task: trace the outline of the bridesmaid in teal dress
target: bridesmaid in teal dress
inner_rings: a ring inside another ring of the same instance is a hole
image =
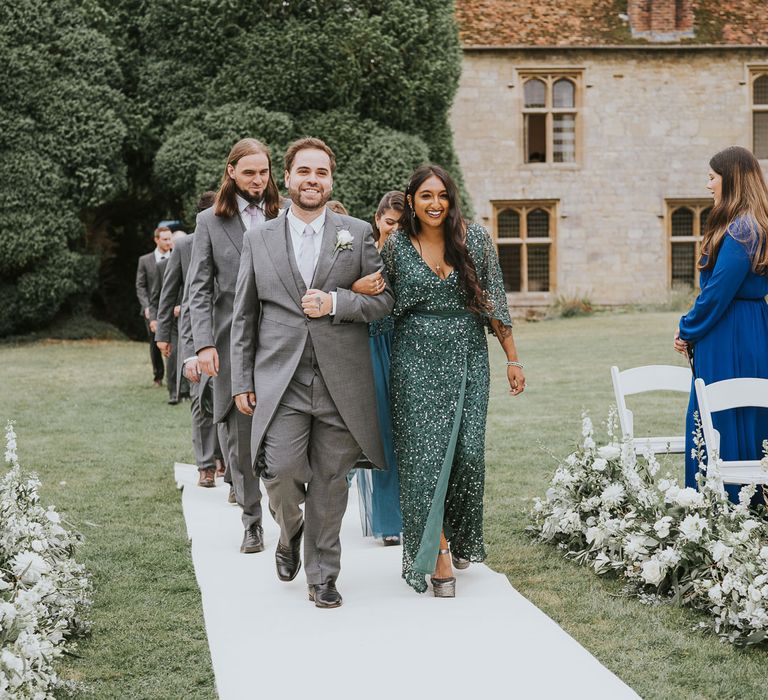
[[[700,283],[701,291],[692,309],[680,319],[674,342],[675,349],[684,354],[692,353],[695,376],[709,383],[739,377],[768,378],[768,306],[765,301],[768,290],[768,190],[758,161],[748,150],[741,147],[730,147],[716,154],[710,162],[708,189],[712,192],[714,206],[708,218],[702,244]],[[763,440],[768,439],[768,409],[742,408],[713,414],[713,425],[721,434],[720,457],[724,460],[761,460]],[[698,465],[692,454],[697,406],[695,392],[692,388],[686,420],[686,458],[685,485],[696,488]],[[739,485],[727,485],[726,489],[732,501],[738,502]]]
[[[430,575],[435,597],[454,597],[455,585],[447,539],[459,567],[484,560],[483,517],[485,431],[490,377],[486,329],[497,337],[507,357],[507,379],[512,395],[520,394],[526,385],[522,365],[518,360],[500,267],[492,239],[483,227],[465,222],[460,213],[457,189],[448,173],[437,165],[423,165],[414,172],[408,185],[401,229],[391,235],[381,251],[390,283],[396,297],[390,383],[394,439],[400,478],[403,522],[403,579],[419,593],[429,589],[425,578]]]
[[[374,375],[379,426],[386,459],[386,469],[357,469],[358,492],[360,496],[364,535],[380,538],[384,545],[399,545],[402,528],[402,517],[400,507],[398,471],[393,442],[389,392],[390,360],[393,322],[391,316],[369,323],[370,348]],[[374,236],[378,250],[382,248],[391,233],[399,227],[404,207],[404,194],[399,191],[391,191],[384,195],[379,204],[374,220]],[[352,287],[353,292],[376,295],[384,289],[383,276],[378,272],[358,280]]]

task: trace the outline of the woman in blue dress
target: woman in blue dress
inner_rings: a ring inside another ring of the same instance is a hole
[[[399,496],[399,480],[393,442],[390,408],[389,376],[393,323],[390,316],[369,324],[370,348],[374,374],[379,426],[386,458],[386,470],[370,469],[357,469],[357,475],[364,535],[382,539],[383,545],[399,545],[402,528],[402,519]],[[399,191],[391,191],[384,195],[379,204],[374,220],[374,237],[379,251],[391,233],[398,228],[404,207],[404,194]],[[384,282],[380,272],[356,281],[352,288],[355,292],[374,295],[383,291]]]
[[[708,188],[712,194],[714,205],[707,221],[699,264],[701,291],[692,309],[681,318],[674,342],[675,351],[692,355],[695,376],[708,383],[740,377],[768,378],[768,307],[765,298],[768,293],[768,247],[765,242],[768,229],[768,190],[758,161],[748,150],[740,147],[730,147],[716,154],[710,161]],[[762,458],[762,441],[768,438],[768,409],[743,408],[715,413],[712,422],[721,435],[720,457],[724,460],[748,459],[753,460]],[[695,393],[692,389],[686,420],[686,486],[696,487],[697,462],[693,455],[694,413],[697,409]],[[739,485],[726,486],[730,499],[737,502]]]

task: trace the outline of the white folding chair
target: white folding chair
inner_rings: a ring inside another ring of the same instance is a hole
[[[631,395],[653,391],[674,391],[690,394],[691,386],[691,370],[685,367],[662,365],[648,365],[620,371],[616,366],[610,367],[622,436],[623,440],[631,439],[635,452],[641,454],[649,449],[654,453],[683,453],[685,449],[685,436],[649,437],[634,437],[634,419],[632,411],[627,408],[625,397]]]
[[[720,433],[713,427],[712,414],[717,412],[736,408],[750,407],[768,408],[768,379],[756,378],[737,378],[706,384],[700,378],[695,380],[695,388],[703,435],[709,459],[720,452]],[[720,472],[723,482],[733,484],[768,483],[768,472],[762,469],[760,460],[734,460],[720,462]],[[768,439],[766,434],[762,439]]]

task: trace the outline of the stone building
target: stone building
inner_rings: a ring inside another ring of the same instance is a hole
[[[763,0],[455,0],[463,48],[463,73],[451,116],[455,142],[477,219],[491,230],[496,241],[511,305],[528,306],[550,304],[555,296],[585,295],[598,304],[618,304],[664,300],[673,287],[697,285],[696,261],[701,233],[711,202],[706,186],[709,157],[727,145],[746,145],[768,164],[768,3]]]

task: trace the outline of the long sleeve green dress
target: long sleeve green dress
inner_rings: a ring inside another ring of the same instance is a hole
[[[485,434],[490,378],[486,333],[492,317],[507,326],[512,326],[495,245],[486,230],[477,224],[468,225],[466,244],[476,268],[479,281],[493,307],[491,314],[482,316],[468,312],[456,269],[443,281],[424,261],[404,231],[392,234],[381,251],[389,280],[396,297],[390,383],[394,443],[400,475],[400,495],[403,519],[403,577],[418,593],[427,591],[426,576],[433,574],[438,554],[440,534],[443,527],[455,555],[473,561],[483,561],[486,555],[483,538],[483,505],[485,466]]]

